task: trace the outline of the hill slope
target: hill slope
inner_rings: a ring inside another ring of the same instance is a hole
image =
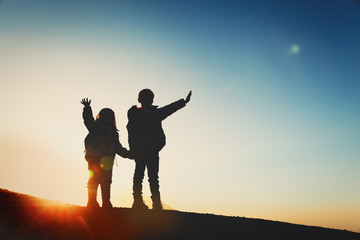
[[[219,216],[208,214],[187,213],[175,211],[152,212],[154,211],[138,212],[125,208],[103,209],[88,209],[84,207],[63,204],[5,190],[0,188],[0,239],[308,239],[360,239],[360,233],[293,224],[257,219]]]

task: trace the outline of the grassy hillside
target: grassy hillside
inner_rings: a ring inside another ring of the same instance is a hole
[[[167,210],[160,212],[149,211],[143,212],[137,212],[127,208],[101,209],[88,209],[84,207],[63,204],[5,190],[0,189],[0,239],[288,239],[337,239],[341,240],[352,239],[360,239],[360,233],[292,224],[267,220],[220,216],[208,214],[189,213]]]

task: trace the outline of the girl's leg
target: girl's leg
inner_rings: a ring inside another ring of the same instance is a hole
[[[90,175],[89,179],[87,183],[88,193],[88,201],[87,206],[90,207],[99,207],[99,205],[97,201],[97,191],[99,184],[99,175],[98,171],[99,169],[97,165],[93,163],[88,163],[88,167],[90,174]]]
[[[111,192],[112,174],[112,168],[109,170],[102,170],[101,175],[102,173],[102,177],[100,185],[101,189],[102,201],[102,207],[105,208],[111,208],[113,207],[111,202],[110,200]]]

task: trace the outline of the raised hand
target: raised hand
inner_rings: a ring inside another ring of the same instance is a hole
[[[192,93],[192,91],[190,91],[185,100],[185,103],[188,103],[190,100]]]
[[[90,106],[91,100],[90,100],[87,98],[83,98],[81,101],[81,105],[82,103],[85,107]]]

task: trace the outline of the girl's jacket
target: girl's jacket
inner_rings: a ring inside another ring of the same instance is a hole
[[[106,161],[114,161],[115,155],[118,154],[125,158],[130,158],[130,154],[128,150],[122,146],[119,140],[119,135],[117,130],[114,125],[107,125],[103,124],[99,121],[95,121],[93,116],[91,106],[87,106],[83,108],[83,117],[84,123],[89,132],[85,139],[85,160],[93,162],[98,162],[107,159]]]

